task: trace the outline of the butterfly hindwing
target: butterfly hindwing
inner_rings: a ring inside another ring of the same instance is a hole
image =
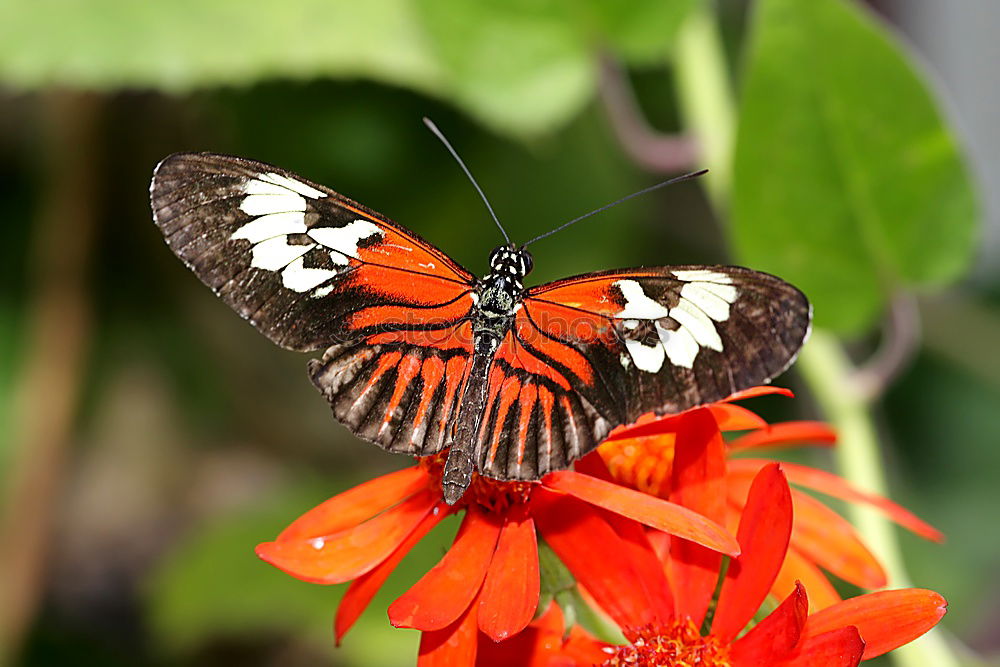
[[[150,189],[155,220],[174,252],[231,307],[273,341],[289,349],[310,350],[355,339],[366,332],[412,326],[419,328],[428,321],[438,320],[441,308],[449,314],[472,307],[473,277],[450,258],[409,231],[329,189],[274,166],[230,156],[200,153],[171,155],[158,165]]]
[[[333,346],[325,352],[322,359],[309,362],[309,373],[314,383],[330,404],[336,418],[357,435],[396,453],[424,456],[440,451],[445,445],[449,424],[457,412],[463,383],[467,374],[470,352],[459,348],[443,349],[433,347],[396,344],[373,344],[362,341],[358,343]]]
[[[478,451],[481,471],[490,476],[532,479],[590,451],[615,426],[632,422],[645,413],[674,413],[726,397],[736,391],[771,380],[791,364],[810,328],[811,310],[807,300],[796,288],[773,276],[739,267],[715,266],[678,266],[608,271],[569,278],[529,289],[512,329],[498,349]],[[514,399],[512,386],[521,387]]]

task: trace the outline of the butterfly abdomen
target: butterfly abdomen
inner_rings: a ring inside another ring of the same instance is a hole
[[[489,387],[488,378],[494,355],[500,340],[489,333],[477,333],[474,344],[474,353],[462,396],[457,416],[450,430],[450,436],[445,444],[450,447],[442,478],[443,494],[446,502],[451,506],[462,497],[470,484],[478,455],[476,447]]]

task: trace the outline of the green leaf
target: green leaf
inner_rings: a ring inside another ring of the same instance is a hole
[[[562,0],[416,0],[419,14],[448,79],[447,93],[459,104],[492,126],[510,132],[536,133],[566,121],[582,107],[594,90],[593,69],[586,41],[569,15],[568,5]]]
[[[578,19],[577,9],[571,0],[365,0],[293,0],[254,6],[237,0],[178,0],[167,2],[40,0],[30,3],[0,0],[0,83],[23,91],[53,85],[104,90],[126,87],[151,87],[173,92],[218,85],[247,85],[274,78],[361,77],[406,87],[451,101],[494,128],[512,134],[528,135],[548,131],[568,120],[589,100],[594,88],[592,45],[609,42],[631,52],[648,52],[657,39],[666,40],[679,11],[695,0],[685,0],[669,10],[655,9],[655,0],[644,0],[637,10],[605,12],[595,31],[610,30],[610,36],[590,35]]]
[[[20,314],[12,305],[0,299],[0,433],[12,434],[0,440],[0,493],[6,493],[8,489],[8,469],[14,455],[16,423],[14,409],[16,395],[18,372],[21,368],[20,357],[23,352],[23,336],[17,328],[22,325]]]
[[[589,32],[598,44],[614,51],[616,55],[632,65],[661,64],[673,44],[682,23],[704,0],[635,0],[626,3],[619,0],[578,0],[574,6],[581,15],[585,26],[590,26]]]
[[[302,500],[309,494],[297,494],[298,502],[285,498],[267,511],[251,511],[209,522],[189,534],[163,561],[149,582],[148,601],[153,630],[163,645],[180,654],[191,652],[214,637],[245,636],[255,632],[269,637],[287,634],[311,636],[317,639],[330,632],[330,623],[344,587],[328,587],[312,585],[294,579],[259,560],[254,553],[256,543],[270,539],[310,503]]]
[[[817,324],[843,332],[857,332],[871,323],[894,288],[945,283],[961,275],[969,263],[974,239],[976,208],[966,165],[923,77],[902,48],[872,17],[845,0],[761,0],[756,10],[740,114],[734,169],[732,212],[734,242],[739,258],[749,265],[778,274],[801,287],[815,304]]]
[[[249,4],[239,0],[173,0],[169,2],[135,2],[131,0],[37,0],[30,3],[7,0],[0,3],[0,79],[7,85],[24,89],[55,85],[105,89],[127,86],[155,87],[175,91],[210,85],[252,83],[266,77],[364,76],[428,91],[440,90],[442,82],[439,68],[429,52],[409,0],[366,0],[362,2],[339,2],[328,0],[290,0],[279,3]]]

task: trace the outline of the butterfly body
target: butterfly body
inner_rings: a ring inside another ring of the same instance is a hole
[[[276,167],[236,157],[200,153],[169,156],[156,168],[150,189],[154,218],[172,250],[224,301],[278,345],[295,350],[326,350],[308,365],[311,379],[330,404],[336,418],[357,435],[393,452],[424,456],[450,449],[442,486],[448,503],[460,499],[475,472],[501,480],[536,481],[548,472],[565,468],[592,449],[615,427],[647,413],[672,413],[716,400],[776,376],[791,363],[809,331],[811,308],[801,292],[776,277],[740,267],[708,266],[649,267],[596,272],[525,289],[524,280],[534,263],[527,250],[506,244],[490,254],[490,271],[479,279],[412,232],[333,191]]]
[[[496,352],[513,325],[517,310],[522,307],[523,280],[534,264],[527,250],[504,246],[494,248],[490,256],[491,272],[478,281],[473,318],[473,356],[451,441],[442,481],[445,500],[451,505],[458,501],[470,484],[475,466],[474,457],[476,440],[487,400],[488,377]]]

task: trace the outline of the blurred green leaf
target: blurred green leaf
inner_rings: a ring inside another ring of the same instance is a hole
[[[441,75],[414,18],[409,0],[367,0],[363,2],[339,2],[327,0],[303,0],[253,5],[238,0],[147,2],[124,0],[39,0],[29,3],[8,0],[0,4],[0,77],[6,84],[26,89],[55,84],[82,87],[152,86],[175,91],[210,85],[250,83],[267,77],[364,76],[426,90],[439,89]]]
[[[448,90],[456,102],[491,125],[508,131],[533,133],[564,122],[582,107],[593,90],[593,69],[586,42],[574,22],[568,20],[567,4],[562,0],[485,0],[474,2],[466,0],[417,0],[416,6],[449,81]]]
[[[163,562],[150,580],[148,599],[153,629],[161,642],[173,652],[181,654],[193,651],[213,637],[228,636],[239,637],[254,633],[278,636],[286,634],[320,636],[329,632],[334,610],[344,588],[312,585],[298,581],[259,560],[254,553],[256,543],[270,539],[309,504],[302,499],[314,494],[298,493],[296,502],[287,497],[278,500],[268,509],[247,512],[239,516],[227,516],[207,523],[188,535]]]
[[[626,3],[616,0],[582,0],[573,4],[574,8],[583,15],[584,25],[589,25],[592,38],[598,41],[598,45],[610,48],[619,57],[631,64],[661,64],[669,50],[683,21],[704,0],[636,0]]]
[[[0,438],[0,492],[6,492],[8,483],[7,470],[13,454],[15,421],[13,411],[16,389],[17,371],[20,367],[19,360],[21,349],[17,326],[19,324],[18,315],[13,305],[0,301],[0,433],[9,434],[10,437]]]
[[[732,210],[734,240],[739,259],[757,268],[774,272],[798,285],[814,300],[817,324],[843,332],[857,332],[872,321],[892,289],[900,285],[941,284],[959,276],[969,263],[976,220],[975,202],[966,166],[923,78],[899,44],[872,18],[845,0],[762,0],[756,10],[741,109],[735,160]]]
[[[593,48],[609,47],[627,60],[646,62],[663,57],[683,17],[701,0],[642,0],[627,5],[609,0],[482,0],[372,0],[365,2],[302,0],[252,7],[234,0],[158,3],[105,0],[80,3],[69,0],[41,0],[31,3],[0,0],[0,81],[15,88],[30,89],[53,85],[89,88],[151,87],[178,92],[206,86],[249,84],[272,78],[363,77],[411,88],[453,102],[493,128],[510,134],[529,135],[551,130],[577,113],[594,92]]]

